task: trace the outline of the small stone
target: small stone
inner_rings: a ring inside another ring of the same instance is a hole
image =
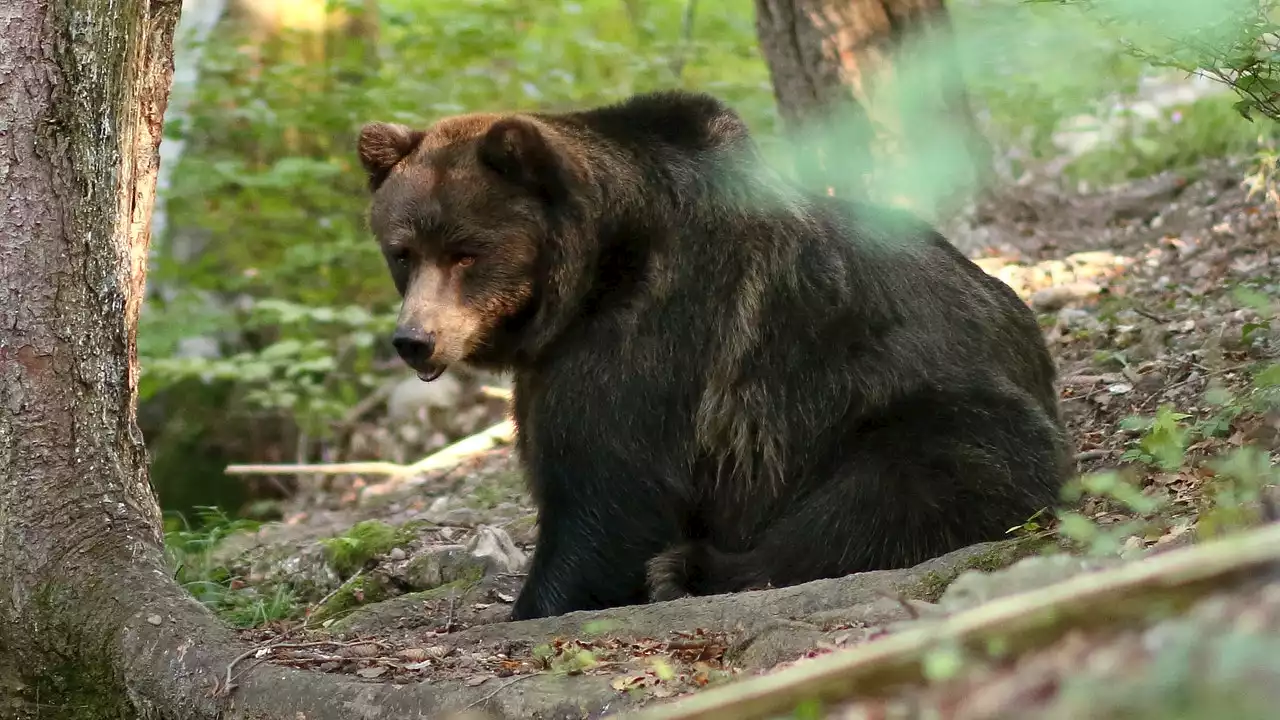
[[[151,614],[146,619],[149,624],[156,626],[160,625],[162,622],[162,617],[157,614]]]
[[[485,574],[486,564],[484,559],[475,557],[462,545],[447,545],[432,548],[415,556],[410,562],[405,571],[405,581],[413,590],[429,590],[451,582],[469,579],[477,579]]]
[[[1093,317],[1092,313],[1080,308],[1068,307],[1058,311],[1058,321],[1064,328],[1073,329],[1086,325]]]
[[[448,511],[439,519],[439,524],[448,526],[463,527],[472,527],[478,524],[479,520],[479,515],[475,509],[464,507],[459,507]]]
[[[488,526],[480,526],[468,547],[469,552],[475,557],[484,559],[493,573],[515,573],[525,566],[526,558],[522,550],[516,546],[510,535],[502,529]]]
[[[397,547],[396,548],[392,548],[389,554],[389,560],[396,562],[403,561],[407,556],[406,552],[402,549]]]

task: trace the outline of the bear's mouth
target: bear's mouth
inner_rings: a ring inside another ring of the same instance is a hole
[[[424,371],[421,370],[417,372],[417,375],[420,380],[424,382],[431,382],[439,378],[444,373],[447,368],[447,365],[432,366],[431,369]]]

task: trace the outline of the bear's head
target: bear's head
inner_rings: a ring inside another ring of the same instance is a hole
[[[357,150],[372,192],[369,220],[403,301],[392,343],[404,361],[426,381],[434,380],[451,364],[461,362],[489,368],[509,368],[530,351],[531,337],[544,333],[549,300],[564,288],[555,284],[563,271],[565,252],[586,264],[583,251],[567,252],[565,244],[583,224],[581,199],[589,195],[590,173],[576,143],[542,119],[529,115],[472,114],[447,118],[422,131],[398,124],[375,122],[363,126]]]

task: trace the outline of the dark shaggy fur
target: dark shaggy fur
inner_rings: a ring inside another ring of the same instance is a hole
[[[514,371],[518,444],[540,514],[539,540],[513,618],[528,618],[697,594],[720,593],[910,565],[965,545],[993,539],[1053,502],[1066,473],[1067,443],[1058,413],[1052,362],[1032,313],[1006,285],[982,271],[930,228],[903,214],[806,193],[763,166],[745,126],[735,113],[710,96],[667,92],[581,112],[461,116],[422,130],[372,123],[361,136],[361,156],[375,193],[370,217],[405,301],[396,347],[428,378],[454,361]]]

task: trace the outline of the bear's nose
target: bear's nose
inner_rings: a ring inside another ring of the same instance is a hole
[[[430,360],[435,348],[435,333],[416,329],[397,328],[392,339],[392,343],[398,353],[409,366],[415,369],[419,369]]]

